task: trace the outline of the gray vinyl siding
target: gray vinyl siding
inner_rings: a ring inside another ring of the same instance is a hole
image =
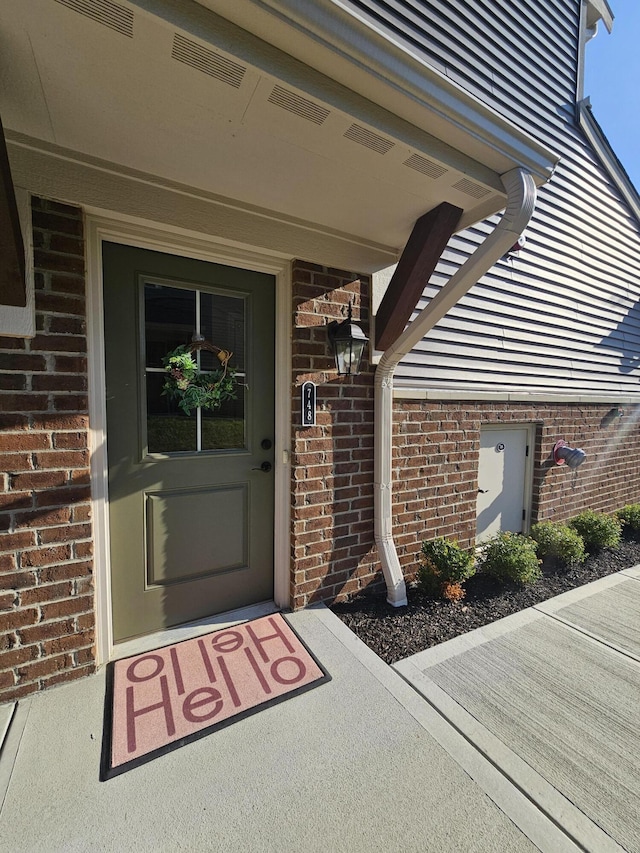
[[[348,0],[347,4],[362,17],[400,43],[408,50],[506,117],[535,134],[543,142],[550,142],[558,119],[556,111],[559,104],[571,104],[575,101],[577,52],[579,19],[579,0],[449,0]]]
[[[526,232],[527,242],[520,254],[498,262],[400,365],[397,374],[397,386],[436,388],[592,394],[627,394],[637,392],[640,362],[640,240],[637,224],[603,170],[585,144],[582,158],[562,160],[552,180],[540,192],[534,216]],[[417,309],[421,309],[493,228],[499,217],[453,237]]]
[[[519,254],[499,261],[398,367],[395,387],[453,390],[598,395],[636,393],[640,371],[640,229],[629,208],[578,127],[574,112],[577,72],[580,3],[576,0],[431,0],[350,0],[350,5],[369,21],[562,156],[553,178],[539,192],[535,213],[526,231],[527,244]],[[494,228],[499,215],[452,238],[418,306],[419,311]]]

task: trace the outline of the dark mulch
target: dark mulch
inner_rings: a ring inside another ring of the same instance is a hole
[[[582,566],[566,569],[542,566],[543,577],[530,586],[511,585],[507,587],[479,574],[465,582],[466,598],[456,603],[426,598],[416,587],[408,590],[408,607],[395,608],[386,603],[384,594],[361,595],[348,602],[334,605],[331,609],[340,619],[387,663],[391,663],[555,596],[615,572],[640,564],[640,541],[623,541],[618,549],[607,548],[588,558]]]

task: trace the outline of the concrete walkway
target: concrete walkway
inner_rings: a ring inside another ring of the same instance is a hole
[[[399,662],[394,667],[521,791],[586,851],[640,851],[640,568],[636,567],[573,591]]]
[[[640,570],[630,570],[389,667],[355,637],[328,609],[318,608],[287,615],[287,619],[332,676],[333,680],[107,781],[98,781],[105,683],[104,672],[0,709],[0,733],[8,728],[0,759],[0,850],[9,853],[91,851],[280,851],[420,851],[424,853],[508,853],[625,850],[640,853],[638,827],[640,783],[637,734],[640,718]]]

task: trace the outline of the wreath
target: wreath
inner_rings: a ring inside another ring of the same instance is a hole
[[[204,340],[197,340],[188,345],[181,345],[166,355],[162,360],[167,375],[163,387],[162,394],[177,402],[180,409],[188,416],[193,409],[200,408],[216,411],[226,400],[236,400],[236,370],[228,365],[233,354]],[[216,354],[221,367],[209,372],[201,372],[194,355],[195,351],[203,349]]]

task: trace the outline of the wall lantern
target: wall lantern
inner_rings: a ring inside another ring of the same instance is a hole
[[[352,322],[352,306],[349,302],[347,319],[341,322],[333,321],[328,324],[328,336],[334,355],[337,370],[339,375],[358,375],[365,344],[368,340],[361,328]]]
[[[586,454],[582,449],[572,448],[562,438],[556,442],[553,451],[554,460],[557,465],[561,465],[566,463],[569,468],[575,469],[586,460]]]
[[[606,427],[610,425],[615,421],[622,418],[624,415],[624,409],[615,405],[603,418],[602,425]]]

